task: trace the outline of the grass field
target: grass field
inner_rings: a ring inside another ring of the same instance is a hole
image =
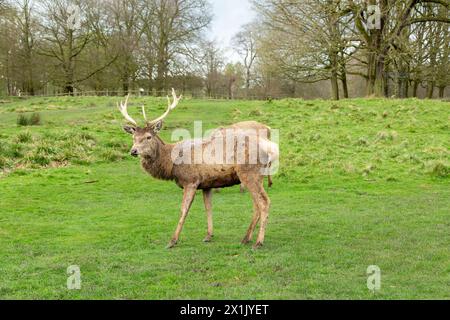
[[[115,106],[116,98],[66,98],[0,99],[0,299],[414,299],[450,299],[450,185],[449,181],[450,103],[437,101],[357,99],[338,102],[290,100],[263,102],[185,100],[167,120],[162,136],[169,143],[173,128],[193,128],[193,121],[202,120],[206,129],[248,119],[260,121],[280,130],[281,166],[269,193],[272,205],[265,246],[258,252],[239,244],[251,220],[252,205],[249,194],[240,194],[238,186],[214,194],[215,239],[209,245],[202,242],[206,232],[206,221],[201,196],[196,199],[182,235],[181,243],[173,250],[164,249],[178,221],[182,193],[173,183],[156,181],[142,172],[138,160],[127,157],[132,141],[121,129],[123,122]],[[149,105],[149,115],[161,114],[167,103],[164,99],[134,98],[131,111],[137,117],[142,101]],[[382,276],[382,289],[374,293],[368,290],[366,271],[369,265],[379,265]],[[67,290],[67,269],[70,265],[81,266],[82,290]],[[21,127],[16,124],[18,113],[30,114],[38,111],[43,121],[39,126]]]

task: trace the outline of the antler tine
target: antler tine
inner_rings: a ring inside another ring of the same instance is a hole
[[[167,97],[168,101],[168,108],[166,112],[160,117],[152,121],[148,122],[148,124],[155,124],[163,120],[168,116],[170,112],[176,108],[183,96],[177,97],[175,91],[172,87],[172,92],[173,100],[172,104],[169,97]]]
[[[146,106],[142,105],[142,110],[143,116],[145,121],[148,122],[146,114],[145,107]]]
[[[121,113],[127,121],[136,126],[138,126],[137,122],[129,115],[127,110],[128,106],[128,102],[130,95],[128,94],[126,98],[125,103],[120,102],[120,107],[118,103],[118,107]]]

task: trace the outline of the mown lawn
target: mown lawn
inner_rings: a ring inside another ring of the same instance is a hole
[[[167,120],[163,138],[169,143],[172,129],[181,127],[193,130],[193,121],[202,119],[205,129],[247,119],[258,120],[280,130],[281,166],[270,192],[272,206],[265,246],[258,252],[239,244],[251,220],[252,205],[249,194],[240,194],[238,186],[214,194],[215,237],[213,243],[205,244],[206,223],[201,194],[197,197],[185,227],[179,246],[172,250],[164,249],[178,222],[181,191],[173,183],[157,181],[143,173],[137,160],[127,157],[132,140],[120,129],[123,122],[115,108],[116,98],[38,98],[26,100],[0,98],[0,272],[0,299],[413,299],[450,298],[450,190],[449,185],[450,103],[437,101],[357,99],[338,102],[290,100],[263,102],[185,100]],[[138,117],[139,106],[145,102],[151,116],[161,113],[166,105],[165,99],[134,98],[131,110]],[[382,289],[374,294],[368,290],[366,269],[371,265],[379,265],[382,275]],[[67,267],[71,265],[79,265],[82,276],[82,290],[67,290]],[[42,126],[18,127],[16,121],[18,113],[40,112]]]

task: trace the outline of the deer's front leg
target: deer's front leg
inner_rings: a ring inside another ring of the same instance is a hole
[[[212,189],[208,189],[203,191],[203,195],[206,213],[207,215],[207,226],[208,224],[207,234],[206,239],[205,237],[204,242],[209,242],[212,240],[213,234],[213,226],[212,205]]]
[[[197,190],[197,186],[191,185],[184,188],[184,192],[181,211],[181,216],[176,230],[172,238],[172,239],[168,245],[168,248],[172,248],[178,243],[179,237],[183,227],[189,211],[195,196]]]

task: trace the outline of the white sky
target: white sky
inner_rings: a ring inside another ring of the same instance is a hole
[[[230,44],[231,40],[235,34],[239,32],[241,27],[242,26],[250,22],[255,17],[249,0],[211,0],[214,10],[214,15],[210,33],[210,37],[213,41],[215,39],[220,46],[225,49],[226,57],[234,62],[238,60],[237,54],[231,49]]]

